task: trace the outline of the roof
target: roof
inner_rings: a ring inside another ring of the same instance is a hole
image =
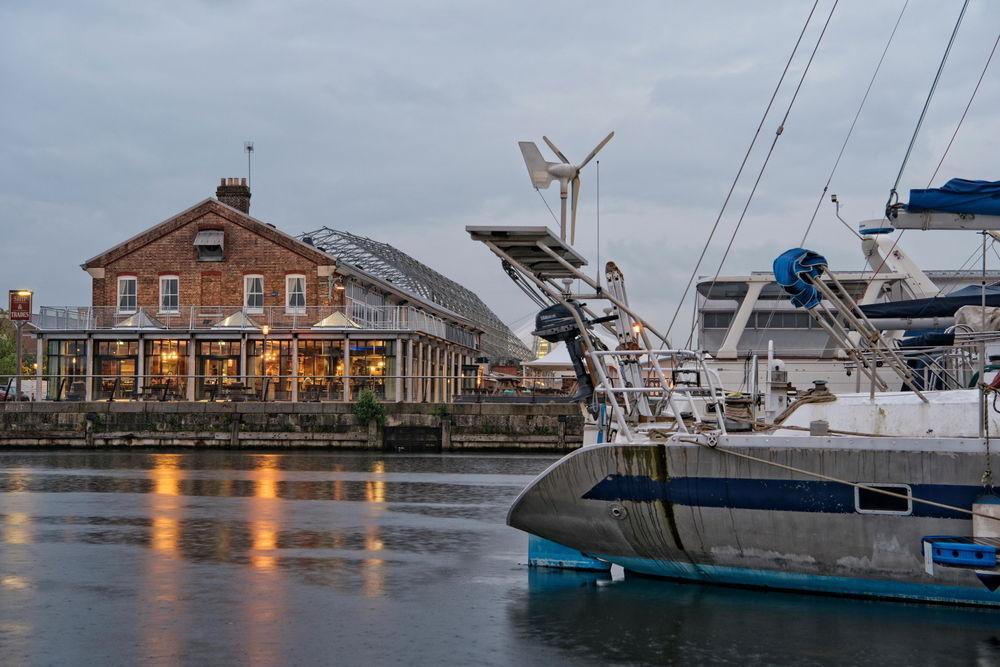
[[[299,238],[310,238],[313,244],[333,257],[338,264],[338,271],[347,272],[357,271],[360,275],[385,283],[389,288],[407,295],[421,302],[429,302],[466,319],[484,332],[480,342],[483,353],[495,361],[514,359],[524,360],[531,358],[531,351],[490,309],[476,294],[407,254],[388,244],[340,230],[324,227],[302,234]]]
[[[330,265],[330,256],[316,248],[251,216],[220,202],[213,198],[208,198],[187,209],[157,224],[89,259],[80,266],[85,269],[102,267],[121,258],[211,212],[234,224],[241,226],[283,247],[322,265]]]

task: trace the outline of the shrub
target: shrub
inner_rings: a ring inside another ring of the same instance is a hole
[[[368,425],[371,421],[375,421],[378,425],[383,425],[385,421],[385,410],[383,405],[379,401],[374,392],[368,389],[364,389],[358,394],[357,399],[353,405],[352,410],[361,425]]]

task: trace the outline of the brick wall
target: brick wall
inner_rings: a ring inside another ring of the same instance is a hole
[[[120,276],[136,276],[138,280],[137,305],[155,311],[159,305],[159,277],[167,274],[179,276],[179,299],[182,312],[188,306],[239,306],[243,304],[244,274],[258,274],[264,276],[264,306],[285,307],[285,279],[287,274],[300,274],[306,277],[306,302],[308,306],[338,305],[343,299],[343,292],[334,290],[331,302],[328,279],[317,275],[318,262],[286,247],[242,224],[236,224],[217,212],[207,209],[184,220],[164,235],[151,241],[139,237],[134,245],[137,249],[103,263],[105,273],[103,278],[94,278],[92,288],[94,306],[117,307],[117,281]],[[194,239],[198,232],[207,229],[223,230],[225,235],[224,246],[224,262],[198,261]],[[334,264],[331,257],[326,263]]]

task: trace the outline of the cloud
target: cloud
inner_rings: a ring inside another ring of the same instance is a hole
[[[394,244],[477,292],[505,319],[529,313],[532,305],[511,285],[487,251],[466,240],[467,224],[551,224],[550,214],[530,187],[515,141],[550,135],[571,158],[579,159],[611,128],[617,135],[601,154],[601,261],[614,258],[626,273],[633,302],[659,323],[669,320],[810,6],[779,0],[766,3],[645,2],[616,4],[447,2],[411,3],[316,2],[8,3],[0,7],[0,142],[0,224],[4,231],[0,278],[9,285],[29,285],[45,304],[88,303],[90,286],[79,262],[213,193],[218,177],[245,174],[242,141],[255,140],[253,213],[293,234],[327,224]],[[769,268],[771,257],[798,243],[902,3],[841,0],[724,267],[724,274]],[[850,223],[880,214],[957,12],[958,4],[912,0],[833,183]],[[921,188],[933,172],[994,40],[1000,5],[973,2],[901,185]],[[999,86],[990,72],[938,177],[997,178]],[[699,274],[713,274],[831,2],[822,0]],[[903,244],[927,269],[958,266],[976,239],[957,233],[912,233]],[[810,241],[842,269],[861,267],[860,248],[823,200]],[[580,249],[596,261],[596,163],[585,170],[580,216]],[[557,211],[558,193],[542,191]]]

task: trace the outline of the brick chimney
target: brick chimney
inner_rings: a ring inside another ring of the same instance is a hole
[[[249,209],[251,194],[246,178],[222,178],[216,192],[216,197],[220,202],[247,214],[249,213]]]

